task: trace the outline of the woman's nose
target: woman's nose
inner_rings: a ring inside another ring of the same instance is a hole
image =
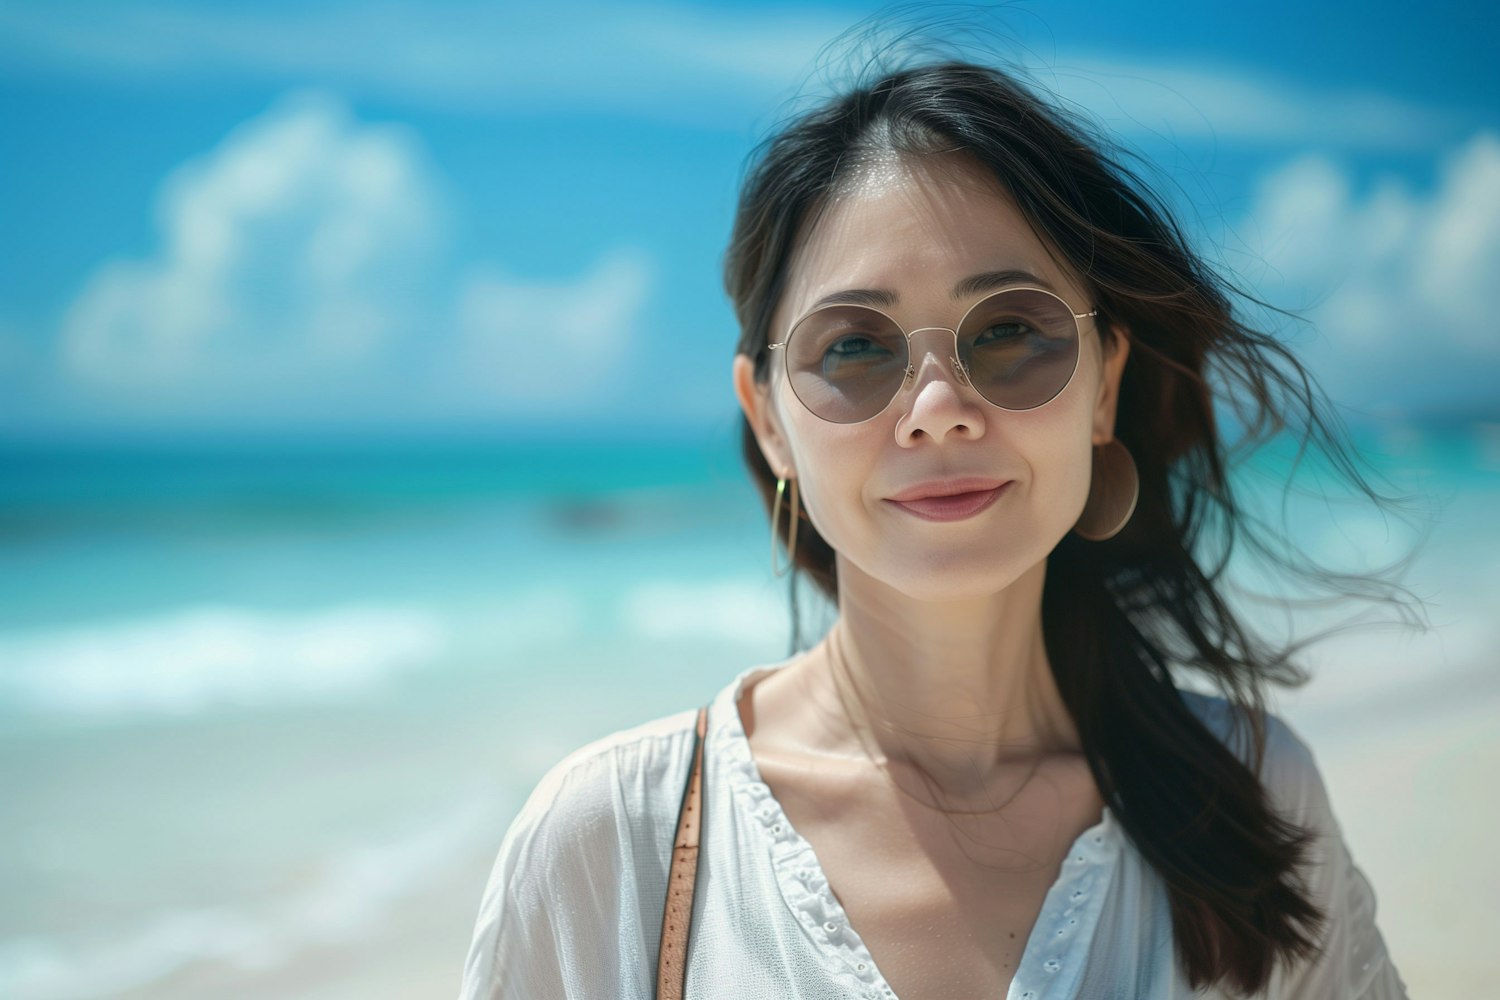
[[[956,353],[956,336],[950,331],[922,331],[927,337],[913,336],[908,377],[903,393],[906,411],[898,426],[902,437],[909,437],[920,431],[938,441],[956,429],[970,437],[982,432],[984,416],[965,369]]]

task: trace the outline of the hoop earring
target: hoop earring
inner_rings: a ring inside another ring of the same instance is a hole
[[[1131,519],[1139,497],[1139,475],[1133,456],[1117,437],[1093,450],[1090,492],[1083,511],[1073,529],[1079,536],[1092,541],[1104,541],[1117,535]]]
[[[780,570],[776,565],[776,554],[782,496],[786,491],[788,479],[779,477],[773,509],[771,532],[771,562],[773,574],[778,577],[782,577],[795,568],[795,554],[798,524],[798,489],[796,477],[791,479],[789,532],[786,546],[788,550],[788,565]]]

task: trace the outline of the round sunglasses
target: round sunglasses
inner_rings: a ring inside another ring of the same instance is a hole
[[[795,322],[784,340],[767,348],[782,352],[787,378],[795,395],[810,412],[826,421],[843,424],[863,422],[879,415],[916,376],[912,347],[917,333],[952,335],[952,350],[947,356],[957,378],[998,408],[1015,411],[1033,409],[1055,398],[1069,383],[1078,365],[1081,319],[1097,316],[1097,309],[1078,314],[1059,295],[1036,287],[1015,287],[998,291],[980,300],[967,311],[957,328],[925,327],[908,332],[881,310],[863,305],[832,304],[814,310]]]

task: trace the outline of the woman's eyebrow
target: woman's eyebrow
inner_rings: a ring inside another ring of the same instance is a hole
[[[1026,284],[1052,290],[1050,284],[1032,273],[1017,269],[1008,269],[977,273],[961,280],[952,289],[950,295],[956,303],[975,295],[1011,285]],[[898,293],[888,289],[847,289],[834,292],[821,298],[809,308],[808,312],[830,305],[858,305],[886,308],[896,305],[899,300]]]
[[[951,297],[956,302],[960,302],[967,298],[1006,286],[1020,284],[1034,285],[1052,291],[1056,291],[1045,280],[1025,270],[1011,269],[1005,270],[982,272],[964,279],[956,284],[952,290]]]

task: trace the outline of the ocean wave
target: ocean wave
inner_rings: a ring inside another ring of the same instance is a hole
[[[715,581],[686,582],[662,580],[636,584],[623,594],[618,606],[621,633],[649,641],[692,639],[729,640],[748,643],[764,643],[768,636],[776,636],[785,630],[788,618],[783,596],[769,585],[748,580],[727,579]]]
[[[0,636],[0,708],[40,714],[107,718],[139,714],[188,715],[219,707],[254,707],[343,698],[378,687],[400,673],[422,667],[443,656],[450,643],[450,626],[429,610],[403,606],[352,605],[299,614],[280,614],[230,607],[191,608],[143,620],[76,626],[38,633]]]
[[[172,909],[134,921],[134,929],[113,940],[67,943],[35,935],[0,941],[0,996],[20,1000],[79,1000],[110,997],[152,985],[196,964],[213,963],[228,967],[228,976],[238,978],[280,968],[308,950],[360,941],[389,919],[395,909],[420,894],[446,871],[467,863],[491,844],[504,811],[492,791],[471,794],[438,819],[387,840],[358,847],[326,859],[305,887],[258,907],[221,906]]]

